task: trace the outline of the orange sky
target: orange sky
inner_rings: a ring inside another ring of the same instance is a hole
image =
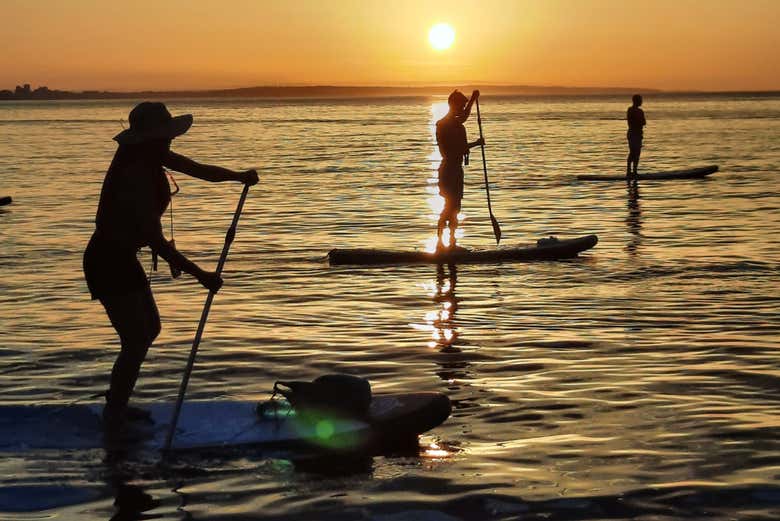
[[[536,85],[648,87],[666,89],[725,90],[780,89],[780,0],[466,0],[156,0],[0,0],[0,88],[11,88],[22,82],[62,89],[194,89],[286,84],[392,85],[469,82]],[[456,44],[447,51],[433,51],[427,40],[428,29],[436,22],[447,22],[456,29]]]

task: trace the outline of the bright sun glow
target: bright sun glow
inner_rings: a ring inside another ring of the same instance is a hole
[[[434,48],[438,50],[445,50],[453,45],[455,38],[455,30],[449,25],[445,23],[438,23],[431,28],[429,32],[429,41]]]

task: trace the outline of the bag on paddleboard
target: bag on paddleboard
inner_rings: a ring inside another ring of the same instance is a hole
[[[553,246],[560,242],[558,238],[554,236],[549,236],[551,237],[538,239],[536,244],[537,246],[538,247]]]
[[[296,413],[305,415],[330,416],[353,418],[365,418],[368,414],[372,396],[370,385],[367,379],[345,374],[330,374],[321,376],[310,382],[298,381],[275,381],[273,395],[271,401],[259,404],[257,410],[261,417],[266,415],[269,410],[276,409],[276,403],[273,398],[278,393],[284,397]]]

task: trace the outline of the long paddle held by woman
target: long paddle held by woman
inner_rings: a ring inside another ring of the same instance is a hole
[[[169,429],[164,447],[164,452],[167,452],[171,446],[175,432],[189,379],[194,365],[196,355],[213,299],[215,292],[211,289],[208,294],[193,343],[185,372],[180,387],[176,405]],[[230,227],[227,231],[223,248],[216,271],[217,275],[221,275],[231,245],[235,236],[237,226],[249,188],[249,184],[245,184]]]

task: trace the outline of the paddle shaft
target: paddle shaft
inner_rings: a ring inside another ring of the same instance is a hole
[[[485,185],[488,207],[490,218],[497,244],[500,242],[501,235],[501,231],[497,220],[493,214],[490,197],[488,176],[486,162],[484,139],[483,134],[479,102],[478,97],[476,101],[477,114],[477,118],[480,136],[482,142],[480,146],[481,150]]]
[[[164,452],[167,452],[171,447],[189,379],[193,368],[198,348],[205,326],[210,309],[215,293],[210,290],[207,297],[191,350],[183,378],[180,385],[177,401],[164,447]],[[224,245],[216,270],[217,275],[221,275],[224,265],[226,261],[229,249],[234,239],[239,218],[249,189],[249,185],[245,184],[233,218],[232,223],[226,234]]]

